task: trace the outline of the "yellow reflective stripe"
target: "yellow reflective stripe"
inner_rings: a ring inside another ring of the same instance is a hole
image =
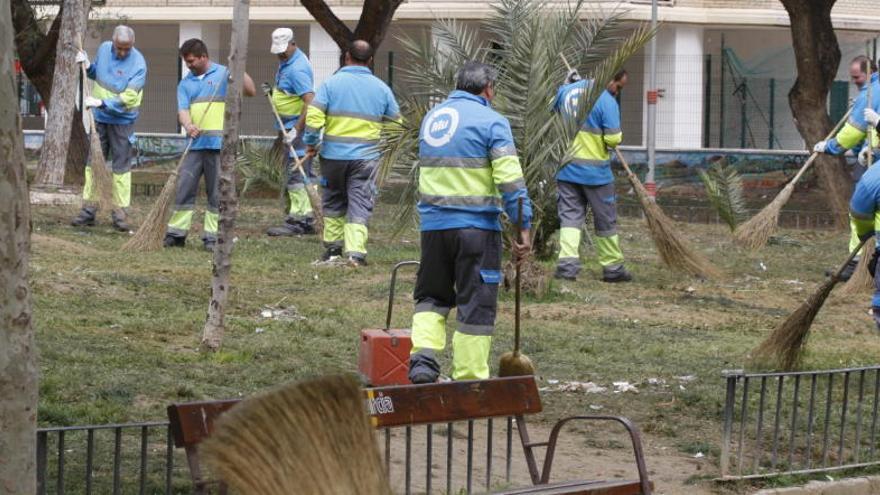
[[[142,105],[143,94],[143,90],[136,90],[132,88],[128,88],[119,94],[120,101],[129,109],[137,108]]]
[[[345,217],[324,217],[323,241],[330,243],[340,241],[344,238]]]
[[[579,131],[572,143],[572,156],[576,159],[603,160],[608,160],[609,156],[602,135],[583,131]]]
[[[505,184],[512,183],[523,178],[522,168],[518,157],[514,155],[509,155],[497,158],[491,161],[492,171],[492,178],[496,184]]]
[[[848,149],[852,149],[865,139],[866,134],[850,123],[848,121],[837,134],[836,138],[841,147]]]
[[[453,335],[453,348],[452,379],[458,381],[462,380],[485,379],[489,378],[489,370],[488,361],[491,345],[491,336],[485,335],[470,335],[457,331]]]
[[[855,216],[850,211],[849,220],[850,229],[856,239],[860,236],[874,231],[876,225],[880,225],[880,212],[876,213],[873,218],[864,218]],[[856,248],[854,247],[850,239],[850,251]],[[855,245],[859,245],[857,241]]]
[[[581,239],[581,228],[563,227],[560,230],[560,235],[559,239],[560,247],[559,258],[579,258],[579,247]]]
[[[860,242],[859,236],[857,231],[858,229],[856,225],[856,222],[852,217],[850,221],[850,225],[851,235],[848,250],[851,252],[857,248]]]
[[[276,87],[272,93],[273,104],[281,117],[291,117],[300,115],[304,103],[300,96],[295,94],[290,94]]]
[[[315,130],[320,129],[324,126],[326,119],[326,115],[324,111],[314,105],[309,105],[307,110],[306,119],[306,126]]]
[[[623,138],[622,132],[619,132],[611,134],[604,134],[603,139],[607,147],[613,148],[618,146],[622,141],[622,136]]]
[[[93,179],[93,174],[90,166],[85,166],[84,176],[83,199],[87,201],[92,201],[96,200],[96,196],[95,187]]]
[[[366,245],[368,237],[368,230],[367,226],[360,224],[346,223],[343,230],[344,234],[344,243],[346,254],[355,253],[365,255],[367,252]]]
[[[190,115],[192,122],[202,130],[217,130],[222,131],[224,124],[225,102],[221,100],[212,102],[208,101],[202,101],[190,104]]]
[[[116,206],[123,208],[127,208],[130,206],[131,190],[131,172],[128,172],[120,174],[113,173],[113,199]]]
[[[424,167],[419,170],[420,194],[432,196],[500,196],[492,177],[492,169],[482,168],[437,167]]]
[[[381,122],[373,122],[363,119],[347,116],[330,115],[326,119],[325,135],[341,137],[348,137],[373,140],[380,138],[382,126]]]
[[[219,218],[219,213],[209,211],[205,211],[204,224],[203,228],[206,233],[216,234],[218,230]]]
[[[92,92],[92,96],[99,99],[103,100],[115,98],[117,94],[100,85],[100,84],[96,82],[93,86]]]
[[[168,227],[174,229],[181,231],[185,233],[189,230],[192,222],[193,210],[182,210],[174,211],[168,223]]]
[[[313,215],[313,210],[310,203],[307,191],[303,188],[288,191],[288,195],[290,203],[289,214],[291,217],[300,218]]]
[[[624,262],[623,255],[619,245],[619,235],[614,235],[609,237],[598,237],[594,238],[595,247],[599,263],[602,267],[606,266],[618,265]]]
[[[411,353],[415,353],[423,349],[441,350],[445,348],[446,342],[445,332],[446,318],[444,315],[431,311],[422,311],[413,314],[411,338],[413,347]]]

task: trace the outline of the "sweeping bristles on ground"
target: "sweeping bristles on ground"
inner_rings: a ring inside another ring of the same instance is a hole
[[[814,152],[804,164],[793,178],[771,202],[752,218],[738,227],[733,234],[736,243],[753,250],[757,250],[765,246],[777,229],[779,216],[782,209],[791,197],[796,184],[820,154]],[[848,118],[852,111],[851,107],[827,136],[826,140],[833,138]]]
[[[193,138],[188,138],[187,144],[174,170],[167,179],[159,196],[144,221],[135,233],[122,247],[122,251],[154,251],[162,248],[166,225],[172,202],[175,198],[177,177],[190,150],[194,140]],[[213,92],[210,100],[196,127],[200,128],[205,118],[208,114],[221,85],[217,85]]]
[[[850,278],[841,289],[841,294],[848,295],[853,295],[859,293],[863,293],[872,291],[874,287],[874,281],[868,270],[868,264],[873,253],[874,246],[869,245],[865,245],[861,252],[859,261]]]
[[[771,335],[760,344],[753,353],[753,361],[761,366],[787,371],[795,368],[799,361],[810,329],[815,317],[834,287],[840,281],[841,273],[864,245],[867,240],[862,240],[856,249],[852,251],[847,259],[836,272],[826,281],[819,286],[817,290],[776,328]]]
[[[720,275],[720,271],[703,256],[694,250],[675,230],[673,221],[667,217],[651,198],[637,176],[632,172],[620,151],[616,149],[617,155],[636,194],[648,224],[650,234],[662,261],[669,267],[703,278],[712,278]]]
[[[269,495],[319,494],[386,495],[391,493],[380,459],[372,428],[366,411],[363,393],[356,379],[350,376],[328,376],[294,384],[247,399],[223,415],[217,423],[214,433],[204,443],[201,451],[213,474],[229,485],[235,493]]]

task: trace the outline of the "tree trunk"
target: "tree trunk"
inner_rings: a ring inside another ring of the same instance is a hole
[[[40,186],[59,187],[63,185],[74,113],[74,107],[78,94],[78,66],[75,62],[76,47],[81,46],[81,37],[85,30],[85,18],[82,0],[64,0],[60,31],[56,48],[56,57],[53,69],[53,78],[50,102],[47,104],[48,118],[35,183]]]
[[[226,98],[223,144],[220,157],[219,192],[219,222],[217,243],[213,252],[212,293],[201,343],[203,349],[214,351],[220,348],[225,331],[225,312],[229,289],[235,223],[238,206],[235,168],[238,145],[243,79],[247,55],[249,4],[251,0],[237,0],[234,7],[234,12],[229,60],[230,78]]]
[[[831,20],[831,10],[836,0],[780,0],[789,14],[792,39],[798,72],[796,80],[788,96],[797,129],[810,148],[817,142],[825,138],[832,129],[833,124],[826,111],[826,102],[840,62],[841,55]],[[852,181],[842,158],[824,155],[817,158],[815,169],[829,206],[839,225],[846,226],[852,189]]]
[[[43,33],[36,15],[28,0],[12,0],[11,5],[15,38],[15,48],[24,73],[37,90],[44,104],[48,107],[51,101],[52,83],[56,52],[63,9],[63,3],[48,31]],[[82,112],[77,108],[74,112],[64,180],[64,184],[79,184],[83,182],[85,164],[88,156],[89,142],[82,122]]]
[[[344,53],[350,42],[356,39],[361,39],[369,42],[374,51],[378,49],[384,39],[393,16],[398,7],[402,4],[404,0],[365,0],[361,15],[354,31],[350,30],[333,12],[324,0],[301,0],[301,3],[336,43],[340,49]]]
[[[4,61],[0,66],[0,233],[0,300],[0,493],[12,495],[31,495],[36,492],[36,450],[37,378],[36,351],[31,319],[32,310],[27,271],[28,267],[30,235],[30,217],[21,128],[17,102],[18,98],[11,61],[14,57],[12,27],[9,9],[1,9],[0,14],[0,60]]]

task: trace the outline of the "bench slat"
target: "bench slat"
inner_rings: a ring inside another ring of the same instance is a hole
[[[450,422],[495,417],[535,414],[543,410],[534,376],[525,376],[471,381],[457,381],[415,386],[394,386],[365,389],[372,423],[376,428]]]
[[[500,492],[496,492],[496,495],[614,495],[642,495],[641,487],[639,481],[568,481],[565,482],[541,485],[537,485]],[[651,486],[653,489],[653,482]]]

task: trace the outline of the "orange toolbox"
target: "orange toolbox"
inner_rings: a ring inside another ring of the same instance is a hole
[[[391,329],[391,323],[394,300],[397,273],[400,268],[406,266],[419,266],[419,261],[406,261],[396,264],[392,270],[387,315],[384,329],[365,329],[361,331],[358,364],[359,371],[366,383],[373,386],[400,385],[410,384],[408,377],[409,358],[412,346],[410,329]]]

